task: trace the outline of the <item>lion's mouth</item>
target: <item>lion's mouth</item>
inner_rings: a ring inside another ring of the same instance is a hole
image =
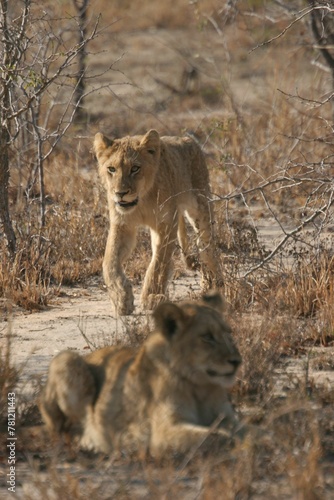
[[[234,369],[232,372],[228,373],[220,373],[214,370],[209,369],[205,372],[211,377],[230,377],[234,376],[235,372]]]
[[[124,209],[130,208],[136,206],[138,203],[138,198],[136,198],[136,199],[130,202],[129,202],[122,200],[116,202],[116,205]]]

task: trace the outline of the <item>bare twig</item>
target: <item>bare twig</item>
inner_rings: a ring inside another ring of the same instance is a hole
[[[301,224],[291,231],[287,232],[284,231],[285,235],[274,249],[258,264],[250,269],[245,273],[243,274],[242,278],[245,278],[251,274],[255,271],[261,268],[268,262],[284,247],[288,240],[289,240],[299,233],[309,224],[313,221],[320,215],[326,213],[333,204],[334,200],[333,199],[334,191],[332,191],[329,198],[328,202],[303,221]]]
[[[334,9],[330,8],[331,7],[324,5],[320,5],[322,6],[307,8],[302,10],[299,16],[298,16],[292,21],[277,35],[259,44],[252,48],[249,52],[250,53],[264,46],[265,46],[282,37],[297,23],[307,16],[313,11],[318,10],[326,10],[329,12],[334,12]]]

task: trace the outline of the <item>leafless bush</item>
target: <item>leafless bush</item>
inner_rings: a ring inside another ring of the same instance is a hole
[[[95,273],[98,267],[90,262],[99,258],[99,246],[96,242],[94,233],[99,224],[89,213],[84,218],[79,199],[75,209],[73,202],[80,192],[78,182],[82,185],[82,175],[71,176],[72,198],[65,201],[69,194],[69,184],[64,191],[66,177],[70,176],[68,168],[61,187],[59,172],[64,172],[64,157],[59,161],[60,142],[78,117],[78,110],[87,96],[110,84],[96,83],[96,74],[85,69],[83,55],[87,55],[87,47],[99,34],[99,16],[92,18],[88,17],[86,1],[82,6],[74,2],[79,15],[56,11],[61,7],[50,3],[46,12],[31,0],[22,0],[15,4],[8,2],[0,3],[1,43],[0,79],[1,87],[0,145],[1,151],[0,174],[0,214],[3,231],[0,242],[2,254],[0,291],[8,297],[13,290],[12,299],[30,308],[29,304],[45,304],[52,278],[60,282],[72,282],[81,278],[83,266],[88,274]],[[67,193],[61,203],[72,203],[71,210],[78,211],[70,215],[68,205],[48,207],[55,202],[60,190]],[[99,77],[107,74],[113,63],[99,71]],[[96,249],[94,258],[85,248],[85,244]],[[8,185],[10,173],[16,183],[13,187]],[[84,240],[68,242],[78,237],[80,232]],[[68,248],[59,249],[67,238]],[[46,171],[47,167],[54,172],[53,179]],[[58,163],[52,159],[58,155]],[[87,194],[88,199],[92,199],[92,194]],[[67,229],[60,229],[63,223]],[[86,231],[90,236],[85,238]]]

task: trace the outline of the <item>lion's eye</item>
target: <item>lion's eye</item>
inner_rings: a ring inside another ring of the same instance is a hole
[[[132,166],[131,170],[131,174],[135,174],[139,172],[140,171],[140,167],[139,165],[135,165],[133,166]]]
[[[212,343],[210,344],[215,343],[215,339],[213,335],[211,334],[213,333],[208,332],[204,334],[201,337],[201,339],[205,342],[210,343]]]
[[[113,167],[110,166],[108,167],[107,168],[108,173],[112,175],[113,174],[115,173],[116,169]]]

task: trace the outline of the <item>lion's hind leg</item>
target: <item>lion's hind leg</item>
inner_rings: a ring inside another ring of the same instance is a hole
[[[88,407],[94,403],[96,392],[95,381],[88,365],[83,358],[76,353],[71,351],[64,351],[57,355],[51,362],[48,375],[48,379],[40,400],[40,410],[44,421],[49,430],[53,433],[59,434],[63,432],[68,432],[75,433],[84,423]]]
[[[184,214],[179,214],[178,225],[178,240],[181,248],[182,254],[188,269],[193,270],[200,269],[200,265],[198,255],[198,253],[194,253],[190,239],[188,233]]]
[[[197,199],[197,203],[187,208],[186,215],[195,232],[197,239],[197,245],[199,252],[199,258],[202,277],[201,282],[201,286],[204,291],[213,288],[219,288],[223,286],[223,280],[218,257],[215,246],[215,241],[213,227],[213,216],[212,211],[208,202],[207,197],[203,195],[199,195]]]

